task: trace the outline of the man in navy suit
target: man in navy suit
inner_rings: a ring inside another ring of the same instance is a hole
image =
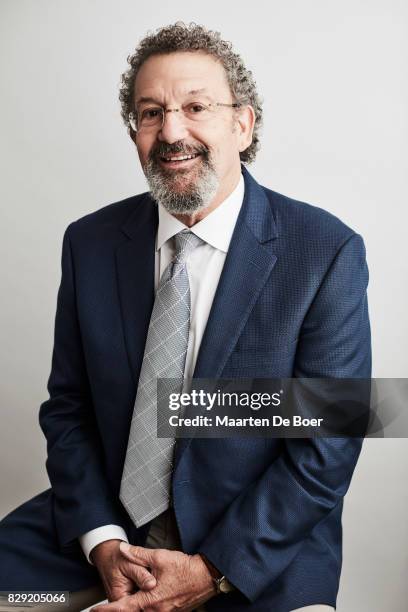
[[[163,277],[179,258],[176,245],[179,233],[186,232],[196,245],[182,265],[188,279],[189,317],[183,368],[185,378],[370,377],[371,368],[370,335],[366,295],[368,277],[362,238],[329,213],[261,187],[242,164],[252,162],[258,148],[262,108],[251,73],[220,35],[198,26],[177,23],[142,40],[121,83],[122,114],[135,145],[151,191],[105,207],[71,224],[65,232],[48,400],[41,405],[40,422],[48,443],[47,468],[52,487],[17,509],[0,522],[0,591],[71,591],[71,610],[78,610],[107,596],[110,603],[96,606],[93,610],[185,610],[278,612],[331,610],[335,605],[341,567],[342,534],[341,523],[342,506],[362,444],[359,438],[180,440],[175,447],[166,508],[147,522],[132,520],[123,489],[124,468],[130,461],[132,419],[146,365],[149,342],[168,342],[167,333],[151,341],[153,314],[156,307]]]

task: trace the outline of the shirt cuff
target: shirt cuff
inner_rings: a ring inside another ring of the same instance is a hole
[[[126,533],[122,527],[115,525],[105,525],[87,532],[78,538],[83,551],[89,563],[93,565],[90,556],[91,551],[99,544],[108,540],[115,539],[124,541],[128,543],[128,539]]]

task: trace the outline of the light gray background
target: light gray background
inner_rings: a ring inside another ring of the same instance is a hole
[[[261,149],[256,164],[248,167],[258,181],[278,191],[328,209],[356,229],[365,239],[371,276],[369,292],[375,377],[406,377],[408,373],[407,350],[407,174],[407,126],[408,90],[406,77],[408,41],[408,5],[403,1],[324,0],[260,1],[152,2],[87,0],[0,1],[1,123],[1,327],[1,407],[3,416],[0,437],[1,515],[49,486],[45,470],[45,443],[37,423],[39,405],[47,396],[45,385],[49,374],[57,287],[59,283],[62,234],[68,223],[95,209],[147,189],[133,145],[120,121],[117,94],[120,74],[126,67],[126,57],[146,31],[179,20],[198,22],[221,31],[224,37],[232,41],[254,73],[264,101],[265,117]],[[407,440],[367,440],[345,503],[344,565],[338,612],[402,612],[408,600]]]

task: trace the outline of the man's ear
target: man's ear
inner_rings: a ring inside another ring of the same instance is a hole
[[[249,147],[252,142],[252,138],[255,122],[255,111],[251,105],[246,105],[238,109],[236,119],[236,127],[239,151],[241,152],[245,150]]]
[[[136,145],[136,133],[130,126],[129,131],[129,135],[134,144]]]

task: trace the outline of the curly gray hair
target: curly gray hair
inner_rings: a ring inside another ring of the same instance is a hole
[[[134,83],[138,72],[142,64],[152,55],[165,54],[177,51],[203,51],[220,61],[224,67],[231,92],[235,99],[241,103],[251,105],[255,113],[255,122],[252,141],[249,147],[240,154],[241,163],[251,163],[255,159],[259,146],[259,130],[262,123],[262,103],[257,91],[255,82],[251,71],[246,68],[240,56],[232,50],[232,44],[222,39],[219,32],[208,30],[203,26],[193,23],[187,24],[180,22],[160,28],[154,33],[150,33],[141,40],[133,55],[128,56],[127,60],[130,67],[121,77],[121,85],[119,97],[122,109],[121,114],[130,134],[134,134],[128,118],[134,109],[133,105]]]

